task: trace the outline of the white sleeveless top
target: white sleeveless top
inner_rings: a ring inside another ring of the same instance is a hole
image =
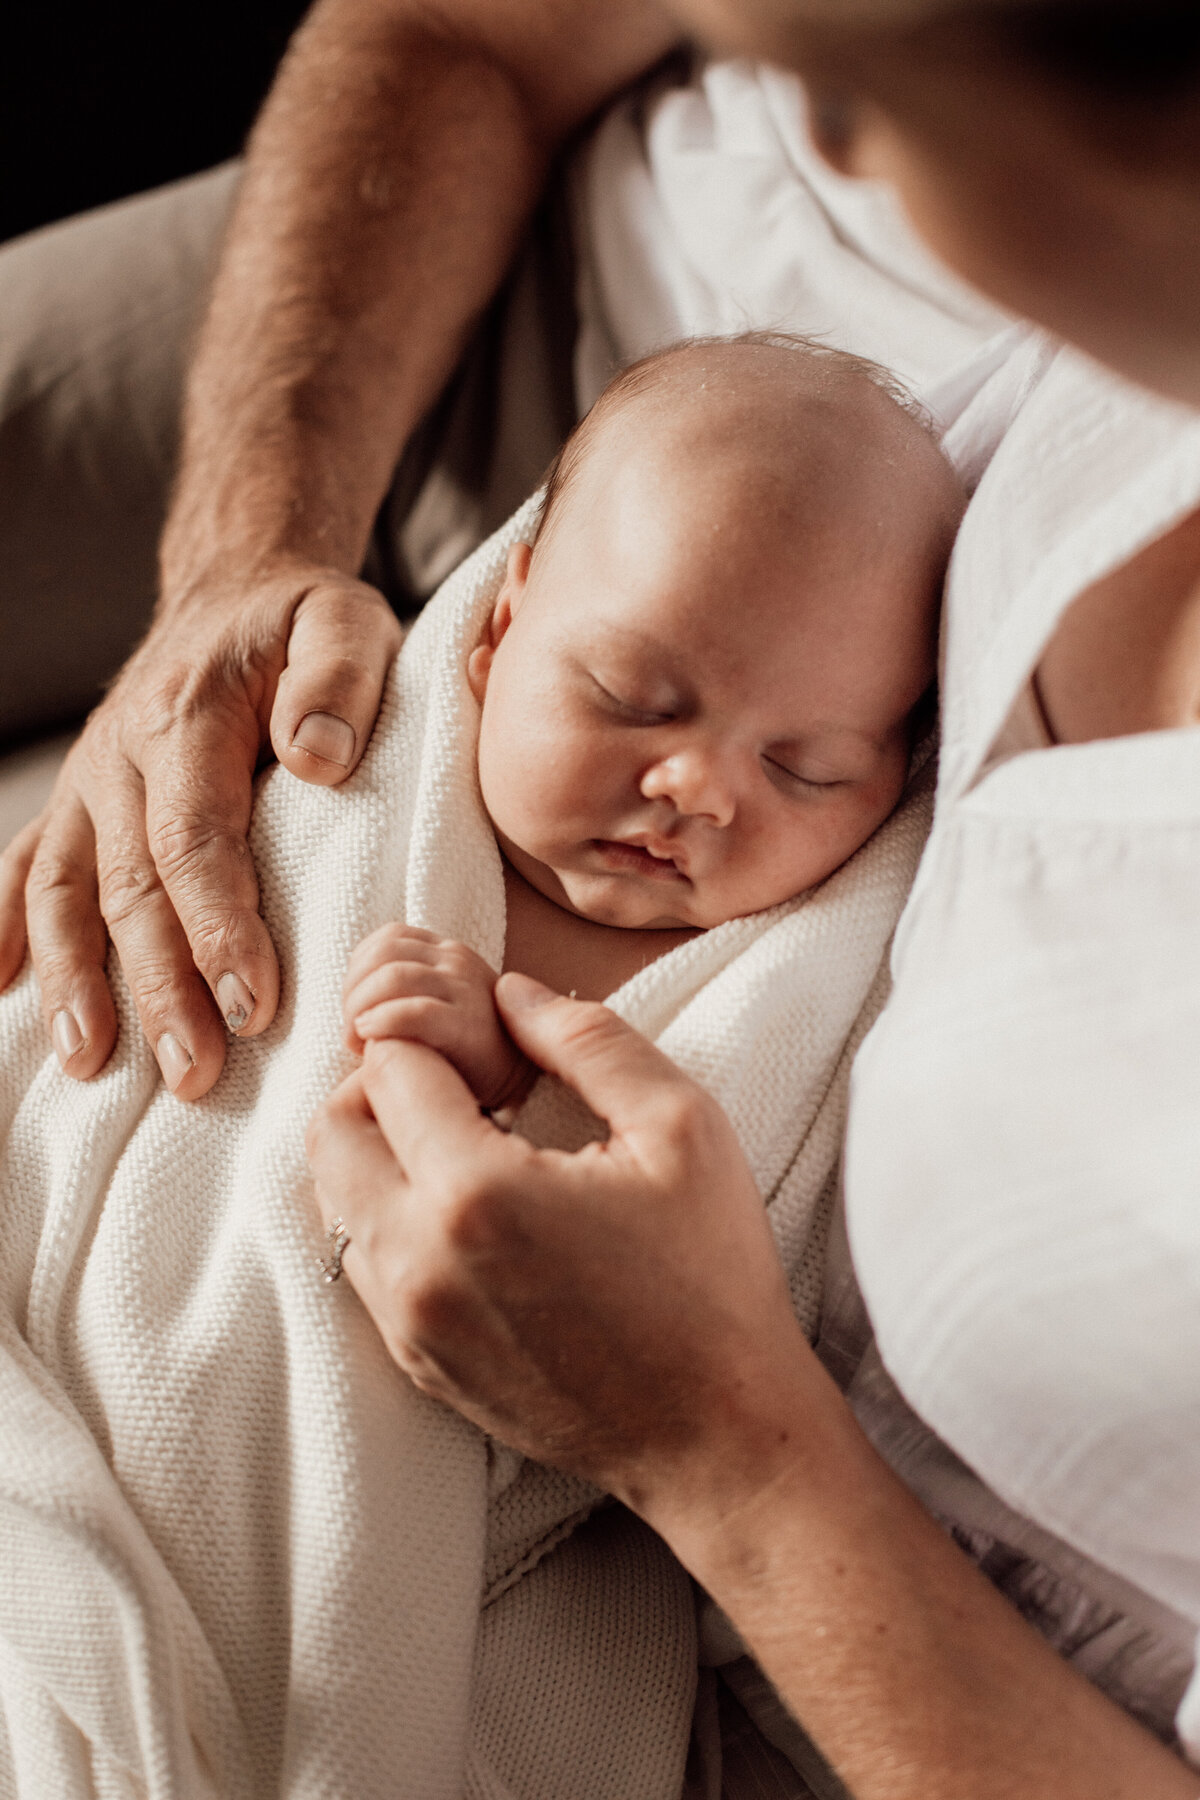
[[[580,276],[577,387],[581,407],[589,406],[617,367],[681,337],[774,327],[814,335],[893,369],[922,400],[957,371],[971,369],[983,348],[1012,329],[1012,319],[940,265],[911,231],[888,187],[841,178],[824,164],[809,142],[802,89],[792,76],[749,63],[716,63],[690,71],[680,66],[634,92],[608,112],[573,166],[573,226]]]
[[[1193,1641],[1200,1628],[1200,729],[1036,750],[996,764],[988,755],[1058,619],[1076,594],[1200,505],[1200,417],[1125,388],[1073,354],[1061,353],[1042,376],[997,453],[970,508],[952,567],[944,693],[944,740],[938,818],[894,954],[895,994],[858,1060],[852,1097],[847,1179],[849,1241],[885,1365],[916,1411],[1003,1499],[1173,1616]],[[1193,1681],[1176,1720],[1184,1748],[1200,1760],[1200,1686]]]
[[[1168,1739],[1191,1666],[1200,1613],[1200,1001],[1200,732],[1037,751],[983,771],[1046,640],[1072,597],[1200,503],[1200,426],[1192,416],[1128,390],[1008,317],[939,266],[914,236],[886,189],[833,175],[808,144],[801,91],[793,78],[746,64],[668,71],[612,109],[574,162],[572,192],[581,328],[575,369],[580,408],[590,404],[615,367],[681,336],[774,327],[812,334],[894,368],[946,429],[945,446],[976,496],[952,568],[940,815],[897,952],[898,992],[859,1060],[851,1122],[849,1228],[888,1367],[945,1444],[906,1405],[872,1346],[845,1246],[832,1252],[821,1352],[880,1450],[1024,1614],[1083,1672]],[[1177,1712],[1183,1742],[1200,1754],[1200,1696]]]

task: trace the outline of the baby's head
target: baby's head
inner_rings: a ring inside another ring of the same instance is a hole
[[[765,335],[689,344],[647,359],[616,378],[569,441],[552,472],[546,508],[533,546],[515,545],[489,628],[469,661],[469,681],[482,706],[478,767],[484,801],[504,853],[527,882],[569,910],[623,928],[708,926],[776,904],[812,887],[848,859],[893,809],[906,782],[914,712],[933,679],[940,587],[964,500],[957,480],[926,428],[874,365],[800,341]]]

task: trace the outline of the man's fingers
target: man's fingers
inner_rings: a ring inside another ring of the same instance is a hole
[[[296,608],[288,644],[288,660],[277,689],[270,724],[271,741],[279,760],[300,778],[323,785],[337,785],[357,766],[373,728],[387,671],[400,646],[402,633],[395,617],[380,594],[362,583],[329,581],[313,588]]]
[[[249,721],[230,721],[221,708],[214,707],[184,722],[166,738],[144,777],[147,842],[153,863],[190,953],[187,958],[207,983],[228,1031],[254,1037],[269,1025],[277,1009],[279,985],[278,961],[259,911],[259,886],[247,840],[252,803],[252,778],[256,745]]]
[[[644,1130],[659,1138],[670,1124],[675,1106],[691,1111],[701,1091],[651,1042],[602,1005],[563,998],[527,976],[510,972],[501,976],[495,990],[496,1004],[513,1040],[538,1066],[560,1077],[626,1142]]]
[[[44,813],[26,825],[0,854],[0,992],[10,984],[23,966],[27,942],[25,919],[25,887],[30,867],[44,824]]]
[[[64,1070],[74,1078],[87,1079],[99,1072],[111,1053],[118,1033],[116,1015],[105,974],[108,939],[98,902],[93,829],[86,810],[75,794],[61,786],[32,838],[21,905],[27,907],[30,950],[37,971],[46,1028]]]
[[[91,796],[100,908],[134,1000],[146,1038],[155,1052],[167,1085],[180,1099],[197,1099],[211,1088],[223,1067],[227,1034],[216,1014],[209,991],[197,971],[183,926],[156,872],[145,830],[145,793],[135,770],[126,762],[119,772],[109,767],[102,802],[98,793]]]

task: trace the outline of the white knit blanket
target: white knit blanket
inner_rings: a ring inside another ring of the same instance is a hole
[[[122,1031],[115,1058],[93,1083],[71,1084],[47,1054],[32,974],[0,1001],[0,1794],[31,1800],[192,1796],[428,1800],[672,1800],[679,1794],[696,1671],[690,1585],[657,1538],[586,1488],[498,1449],[399,1375],[348,1285],[326,1288],[313,1263],[322,1243],[302,1147],[306,1121],[351,1064],[340,1044],[340,984],[351,949],[389,916],[462,938],[498,968],[505,928],[502,872],[473,769],[476,711],[462,670],[500,582],[507,546],[534,523],[533,502],[448,581],[408,638],[364,764],[345,790],[314,789],[275,772],[262,779],[252,832],[265,912],[285,973],[280,1016],[258,1041],[232,1042],[225,1074],[204,1102],[186,1107],[166,1093],[114,967]],[[638,974],[613,1003],[712,1091],[729,1112],[765,1197],[805,1327],[814,1325],[851,1053],[884,993],[882,959],[926,833],[927,797],[917,790],[853,861],[807,898],[705,933]],[[562,1091],[543,1081],[519,1122],[537,1140],[577,1144],[594,1128]]]

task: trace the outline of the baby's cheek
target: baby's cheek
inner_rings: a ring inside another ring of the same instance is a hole
[[[492,731],[480,735],[479,775],[484,804],[494,826],[517,846],[536,856],[553,835],[564,811],[564,769],[559,743],[547,732],[530,723],[505,733]]]

